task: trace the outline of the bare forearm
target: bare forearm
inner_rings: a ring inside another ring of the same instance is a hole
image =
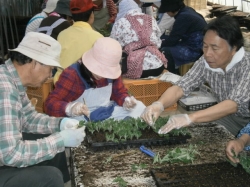
[[[221,118],[234,113],[237,112],[237,103],[231,100],[226,100],[206,109],[195,112],[191,114],[189,114],[189,116],[192,122],[198,123],[199,122],[207,122],[217,120]]]
[[[159,101],[163,104],[164,108],[167,108],[171,106],[177,102],[183,95],[183,91],[179,86],[175,86],[175,85],[171,87],[165,91],[159,99],[158,101]]]

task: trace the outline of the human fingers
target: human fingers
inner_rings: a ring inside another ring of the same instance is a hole
[[[161,134],[165,134],[169,132],[175,128],[175,126],[171,123],[166,123],[164,126],[159,129],[158,133]]]
[[[238,163],[239,161],[239,159],[237,157],[239,152],[237,151],[237,147],[236,143],[237,145],[236,141],[232,140],[234,141],[229,141],[226,147],[226,154],[227,156],[230,160],[231,161],[234,163]]]
[[[142,114],[141,117],[145,122],[151,126],[154,124],[153,117],[153,112],[151,108],[149,107],[147,107]]]

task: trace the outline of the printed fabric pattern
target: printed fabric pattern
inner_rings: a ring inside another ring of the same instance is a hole
[[[136,41],[132,42],[125,46],[124,50],[128,55],[127,62],[127,66],[128,70],[126,74],[124,74],[125,77],[130,78],[137,79],[135,78],[140,78],[141,75],[143,70],[143,64],[146,52],[150,52],[150,53],[155,55],[166,65],[167,61],[164,55],[159,51],[157,47],[154,43],[150,41],[150,37],[153,31],[152,28],[152,17],[147,15],[136,15],[132,16],[128,14],[125,18],[129,21],[131,25],[131,29],[133,29],[136,33],[138,37],[138,41]],[[143,24],[142,24],[138,21],[139,19],[143,20]]]

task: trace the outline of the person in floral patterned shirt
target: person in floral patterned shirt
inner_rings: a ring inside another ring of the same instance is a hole
[[[121,65],[126,66],[127,70],[123,75],[125,77],[134,79],[160,75],[167,66],[167,60],[164,55],[158,50],[161,45],[161,38],[160,40],[161,33],[156,21],[152,16],[142,13],[141,9],[138,5],[134,0],[122,0],[119,4],[119,11],[115,22],[112,29],[110,37],[117,40],[121,45],[123,47],[123,51],[128,55],[126,60]]]

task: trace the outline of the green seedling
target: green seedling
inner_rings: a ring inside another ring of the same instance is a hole
[[[79,121],[78,129],[79,128],[80,128],[87,125],[85,123],[84,121]]]
[[[113,159],[112,156],[109,157],[102,163],[106,164],[110,163],[112,160]]]
[[[156,154],[155,158],[154,156],[153,164],[156,163],[160,163],[160,164],[164,162],[173,163],[180,163],[178,162],[185,163],[193,163],[194,160],[196,155],[200,155],[200,154],[197,149],[197,147],[196,145],[192,145],[190,144],[188,148],[178,148],[178,147],[171,150],[167,152],[167,153],[162,159],[159,154]]]
[[[143,121],[139,118],[135,119],[131,118],[127,120],[119,120],[119,121],[112,119],[108,119],[103,121],[97,122],[87,122],[81,121],[79,122],[79,126],[81,126],[85,125],[87,130],[91,133],[94,134],[95,130],[97,132],[101,132],[105,133],[106,141],[110,141],[120,143],[118,142],[130,140],[134,137],[138,140],[142,135],[142,131],[146,129],[147,128],[152,128],[152,127],[148,125]],[[167,138],[172,134],[174,136],[185,135],[190,134],[188,130],[186,128],[182,128],[180,129],[175,129],[167,134],[163,134],[159,135],[159,136]],[[167,117],[160,117],[156,120],[153,131],[154,130],[157,134],[159,132],[158,131],[162,126],[166,124],[169,118]]]
[[[120,177],[117,177],[112,181],[118,183],[119,187],[127,187],[127,183],[124,179]]]
[[[240,162],[238,163],[241,164],[243,168],[246,172],[250,174],[250,158],[248,154],[247,156],[247,152],[241,152],[237,157],[234,151],[232,149],[232,152],[234,156],[232,157],[237,158],[238,158]],[[237,167],[238,164],[236,163],[231,162],[228,158],[227,160],[235,167]]]
[[[134,164],[131,166],[131,170],[132,172],[136,172],[137,170],[144,169],[148,167],[147,164],[142,163],[138,165]]]

